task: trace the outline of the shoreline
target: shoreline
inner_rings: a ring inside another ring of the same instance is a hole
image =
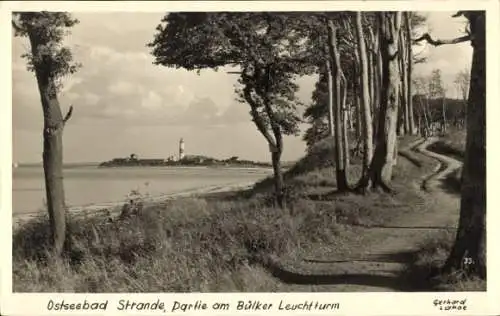
[[[194,198],[198,197],[202,198],[211,194],[237,192],[247,190],[253,187],[258,181],[247,182],[231,184],[222,184],[190,189],[182,191],[143,198],[144,207],[146,208],[169,201],[181,198]],[[98,203],[69,207],[66,213],[67,217],[99,217],[97,216],[114,217],[120,215],[122,206],[128,201],[125,199],[120,201]],[[32,220],[42,218],[48,214],[43,211],[35,211],[37,212],[17,213],[12,213],[12,224],[14,230],[23,224]]]

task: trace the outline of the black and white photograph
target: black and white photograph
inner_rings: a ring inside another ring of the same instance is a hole
[[[484,292],[492,281],[487,267],[486,146],[487,10],[437,6],[439,11],[374,7],[307,9],[291,11],[282,5],[262,11],[248,5],[245,11],[223,3],[215,9],[200,10],[188,4],[168,10],[168,2],[155,11],[120,10],[120,1],[113,1],[113,10],[53,10],[30,10],[29,2],[11,14],[12,159],[2,164],[2,172],[11,174],[12,254],[12,293],[264,293],[365,292]],[[337,313],[342,305],[294,300],[281,301],[280,310]],[[466,310],[465,301],[435,303],[435,310]],[[260,307],[247,300],[248,310]]]

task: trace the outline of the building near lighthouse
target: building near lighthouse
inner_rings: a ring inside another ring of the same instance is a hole
[[[183,138],[181,138],[179,142],[179,160],[182,160],[185,156],[185,144]]]

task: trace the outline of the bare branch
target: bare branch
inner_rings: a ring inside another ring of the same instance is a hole
[[[415,43],[421,42],[421,41],[425,40],[430,44],[434,46],[437,46],[449,44],[455,44],[472,40],[472,36],[470,35],[466,35],[458,38],[450,39],[444,39],[446,40],[440,39],[433,39],[430,35],[429,33],[425,33],[425,34],[418,38],[412,41]]]
[[[73,107],[71,104],[70,107],[66,115],[63,120],[63,124],[67,124],[65,123],[71,118],[73,111]]]
[[[251,110],[251,114],[252,118],[258,129],[261,133],[272,146],[276,146],[276,143],[270,134],[265,125],[257,110],[258,106],[258,105],[252,97],[251,93],[251,89],[250,85],[246,84],[243,90],[244,99],[249,103]]]

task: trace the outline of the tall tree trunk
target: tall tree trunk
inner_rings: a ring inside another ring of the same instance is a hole
[[[348,187],[344,153],[345,153],[343,137],[343,126],[341,100],[341,71],[340,58],[337,43],[337,28],[331,20],[328,20],[328,41],[331,58],[333,62],[332,68],[335,87],[335,107],[334,111],[335,131],[335,146],[336,178],[338,191],[345,191],[349,189]]]
[[[370,116],[373,117],[374,110],[372,110],[376,107],[375,103],[378,101],[377,100],[375,96],[375,88],[376,90],[375,83],[375,71],[376,71],[373,59],[373,54],[366,49],[366,44],[365,46],[365,50],[367,62],[368,81],[369,89],[369,101],[368,107],[370,110]],[[372,133],[373,133],[373,125],[371,129]],[[359,58],[357,55],[357,60],[359,60]],[[373,139],[373,135],[372,136],[372,141]],[[361,75],[359,75],[360,77],[361,79]]]
[[[43,163],[47,205],[50,225],[53,243],[53,249],[57,255],[61,255],[66,245],[66,217],[65,197],[63,181],[63,142],[62,137],[65,122],[71,113],[71,109],[66,118],[63,118],[59,102],[57,96],[57,90],[54,80],[50,78],[48,69],[44,69],[44,65],[35,67],[35,72],[44,116],[43,139]],[[38,47],[43,44],[38,42],[38,36],[29,32],[28,36],[30,41],[33,56],[38,56]]]
[[[430,110],[429,96],[427,95],[426,94],[425,102],[425,106],[424,110],[426,111],[426,126],[428,134],[430,135],[432,131],[431,130],[433,121],[432,118],[432,114]]]
[[[403,97],[401,91],[403,89],[400,89],[400,92],[398,98],[399,98],[398,103],[400,106],[399,111],[398,109],[397,128],[397,134],[398,136],[402,136],[406,134],[405,123],[405,116],[403,103],[404,103]]]
[[[473,52],[470,84],[467,111],[467,126],[466,147],[462,175],[461,201],[459,225],[454,246],[446,263],[444,270],[463,269],[486,280],[486,117],[486,92],[485,13],[480,11],[472,11],[467,13],[470,24],[471,33],[473,37],[472,42]]]
[[[54,249],[57,254],[61,254],[64,248],[66,240],[66,217],[65,196],[63,180],[63,124],[61,124],[63,119],[56,95],[49,92],[50,88],[42,86],[40,93],[46,95],[41,99],[44,109],[43,154],[43,162],[45,181],[47,204],[51,229],[53,235]]]
[[[404,134],[411,134],[412,132],[410,128],[410,119],[408,93],[407,91],[408,87],[408,77],[407,73],[408,69],[407,48],[406,42],[407,40],[406,36],[406,32],[400,31],[399,42],[400,61],[401,69],[400,67],[401,75],[401,89],[400,93],[401,101],[401,105],[403,124]]]
[[[275,181],[275,185],[276,199],[279,207],[282,208],[286,207],[285,203],[284,194],[284,187],[283,176],[281,166],[281,157],[282,151],[278,148],[275,149],[277,150],[271,149],[272,163]]]
[[[361,85],[360,84],[361,92],[362,128],[363,136],[363,156],[362,175],[358,187],[364,190],[369,187],[370,183],[369,170],[373,154],[373,146],[372,115],[370,107],[370,89],[367,54],[363,30],[362,29],[362,13],[358,11],[356,14],[356,34],[358,45],[357,44],[358,51],[360,70],[359,72]],[[373,76],[373,71],[371,73]]]
[[[414,135],[418,132],[418,128],[415,128],[414,109],[413,105],[412,90],[412,82],[413,62],[413,58],[411,36],[411,23],[410,18],[411,12],[405,12],[404,15],[405,20],[406,44],[407,73],[406,79],[407,87],[406,89],[408,106],[409,122],[410,131]]]
[[[269,93],[267,92],[260,96],[264,101],[264,108],[269,119],[271,127],[272,135],[270,133],[262,117],[257,110],[260,104],[255,101],[252,95],[252,90],[251,85],[245,84],[243,91],[243,96],[250,106],[250,113],[257,128],[265,138],[268,144],[271,157],[274,175],[275,193],[276,201],[279,207],[285,208],[284,187],[283,178],[280,161],[283,150],[283,140],[280,126],[277,124],[277,120],[275,114],[270,105]],[[269,67],[267,67],[267,71],[269,72]]]
[[[360,67],[359,60],[359,56],[356,50],[355,55],[355,61],[353,69],[353,73],[355,80],[355,85],[353,89],[354,93],[354,97],[356,104],[356,137],[358,144],[362,141],[362,117],[361,119],[362,113],[362,108],[360,95],[359,91],[361,90]]]
[[[361,145],[363,141],[362,136],[362,110],[361,99],[359,91],[361,91],[360,67],[359,62],[359,58],[357,53],[355,53],[356,62],[354,63],[353,72],[355,80],[355,84],[353,88],[354,93],[355,105],[356,128],[355,132],[356,138],[356,146],[355,151],[358,156],[361,152]]]
[[[424,135],[422,135],[426,137],[429,136],[430,131],[429,120],[426,109],[426,105],[420,99],[420,102],[421,110],[423,113],[424,122],[423,123]],[[427,105],[427,96],[426,98],[426,103]]]
[[[347,82],[343,74],[342,77],[342,97],[341,101],[342,115],[342,128],[343,146],[344,154],[343,156],[344,160],[344,164],[346,172],[346,178],[347,176],[347,170],[349,169],[350,161],[350,157],[348,131],[348,107],[346,102],[347,96]]]
[[[347,125],[350,132],[354,131],[354,123],[352,107],[353,106],[349,105],[347,107]]]
[[[446,126],[447,122],[446,117],[446,105],[445,96],[443,96],[442,101],[442,132],[445,133],[446,133]]]
[[[328,120],[329,134],[330,136],[334,136],[334,130],[333,99],[333,88],[332,69],[331,65],[330,58],[327,58],[326,63],[327,74],[328,88]]]
[[[374,146],[377,141],[377,136],[379,127],[379,123],[381,114],[381,108],[383,88],[383,60],[381,55],[380,28],[379,26],[376,30],[377,41],[376,48],[373,59],[374,59],[376,73],[375,71],[375,95],[376,101],[374,104],[374,109],[372,114],[373,120],[373,134]]]
[[[356,101],[357,105],[356,110],[356,124],[357,128],[356,132],[357,138],[359,141],[362,139],[362,118],[363,112],[361,102],[361,97],[358,95],[356,95]]]
[[[396,149],[396,133],[398,113],[399,89],[401,78],[399,72],[398,43],[398,34],[400,30],[401,16],[401,12],[380,12],[378,16],[380,23],[380,47],[383,69],[381,92],[382,92],[380,107],[380,111],[377,134],[376,146],[370,170],[373,188],[381,187],[384,191],[391,191],[389,185],[391,181],[394,162],[394,152]]]

